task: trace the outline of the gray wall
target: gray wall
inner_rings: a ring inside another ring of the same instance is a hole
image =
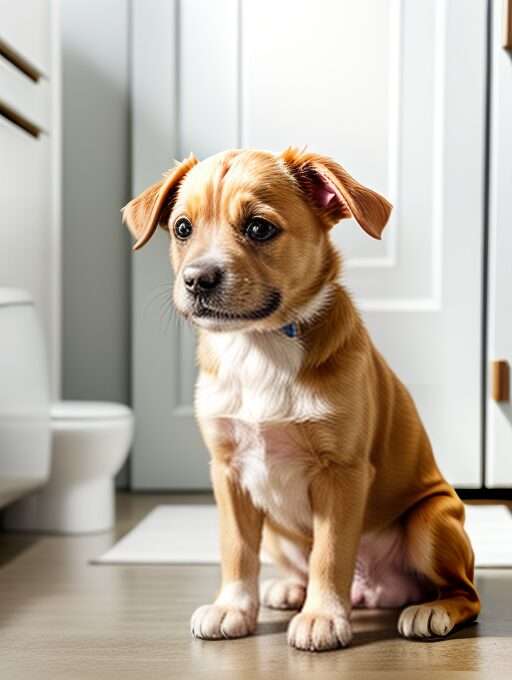
[[[63,398],[129,402],[130,330],[129,326],[130,256],[129,238],[120,221],[120,209],[129,198],[130,162],[129,139],[129,0],[67,0],[62,3],[63,99]]]

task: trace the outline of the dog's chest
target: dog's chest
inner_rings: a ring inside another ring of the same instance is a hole
[[[308,471],[311,462],[310,453],[306,448],[296,427],[292,424],[275,424],[259,425],[235,419],[219,419],[216,426],[226,429],[234,444],[235,451],[231,464],[235,470],[243,488],[248,491],[255,505],[263,510],[278,524],[288,529],[303,532],[309,532],[311,525],[311,511],[308,493]]]
[[[250,423],[289,422],[300,422],[319,419],[325,416],[329,409],[324,399],[299,381],[298,377],[303,357],[303,349],[299,342],[280,333],[222,333],[209,338],[211,348],[218,362],[217,375],[200,374],[196,394],[196,411],[200,417],[230,417]]]
[[[308,465],[311,461],[311,452],[298,426],[301,422],[320,419],[328,410],[325,401],[300,384],[297,377],[302,361],[302,348],[298,342],[277,334],[246,337],[240,334],[232,339],[223,335],[214,340],[220,367],[215,377],[200,375],[196,397],[196,407],[199,417],[209,422],[221,438],[230,438],[234,450],[232,462],[242,485],[250,494],[254,503],[280,524],[290,529],[309,531],[311,524],[311,514],[308,493]]]

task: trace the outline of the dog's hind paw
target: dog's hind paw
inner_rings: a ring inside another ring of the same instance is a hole
[[[399,618],[398,625],[398,631],[403,637],[410,638],[423,638],[444,637],[450,633],[454,625],[449,614],[442,605],[428,604],[410,606],[403,610]]]
[[[306,595],[306,588],[304,584],[292,579],[269,579],[263,582],[261,589],[261,598],[264,605],[269,608],[283,610],[300,610],[304,603]]]

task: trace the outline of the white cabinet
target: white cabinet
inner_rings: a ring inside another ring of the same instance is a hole
[[[485,151],[486,35],[486,0],[436,0],[428,3],[399,0],[215,0],[189,0],[177,3],[135,0],[133,28],[135,193],[157,178],[174,157],[183,157],[193,150],[200,158],[228,147],[251,146],[280,150],[293,143],[332,155],[361,181],[388,195],[396,207],[382,243],[376,243],[347,221],[334,229],[334,238],[346,256],[345,279],[365,317],[375,342],[412,392],[433,441],[439,463],[450,480],[459,487],[479,487],[482,483],[482,269]],[[145,250],[133,256],[134,400],[138,423],[131,480],[136,488],[198,488],[208,484],[207,454],[202,447],[193,419],[192,400],[195,372],[193,338],[186,326],[167,320],[171,279],[165,235],[161,233]]]
[[[46,75],[51,75],[53,58],[52,51],[52,42],[50,38],[55,9],[51,0],[21,0],[17,2],[10,0],[0,0],[0,41],[4,41],[7,45],[18,53],[33,68]]]
[[[486,486],[491,487],[512,487],[512,396],[510,390],[512,363],[512,45],[508,50],[503,47],[504,4],[510,0],[495,0],[492,4],[492,27],[490,151],[488,281],[488,387],[486,397],[487,428],[486,449]],[[497,402],[492,397],[492,374],[491,365],[493,361],[505,361],[505,381],[508,377],[508,395],[504,393],[504,400]]]
[[[27,0],[17,3],[0,0],[0,286],[26,288],[34,298],[44,328],[50,361],[53,392],[58,393],[60,357],[60,245],[59,225],[60,203],[60,127],[59,48],[57,3],[49,0]],[[26,69],[35,75],[31,78],[26,75]]]

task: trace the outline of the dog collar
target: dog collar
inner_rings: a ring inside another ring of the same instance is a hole
[[[297,336],[298,334],[298,328],[297,323],[293,322],[284,326],[280,329],[282,333],[286,335],[288,337],[293,338]]]

